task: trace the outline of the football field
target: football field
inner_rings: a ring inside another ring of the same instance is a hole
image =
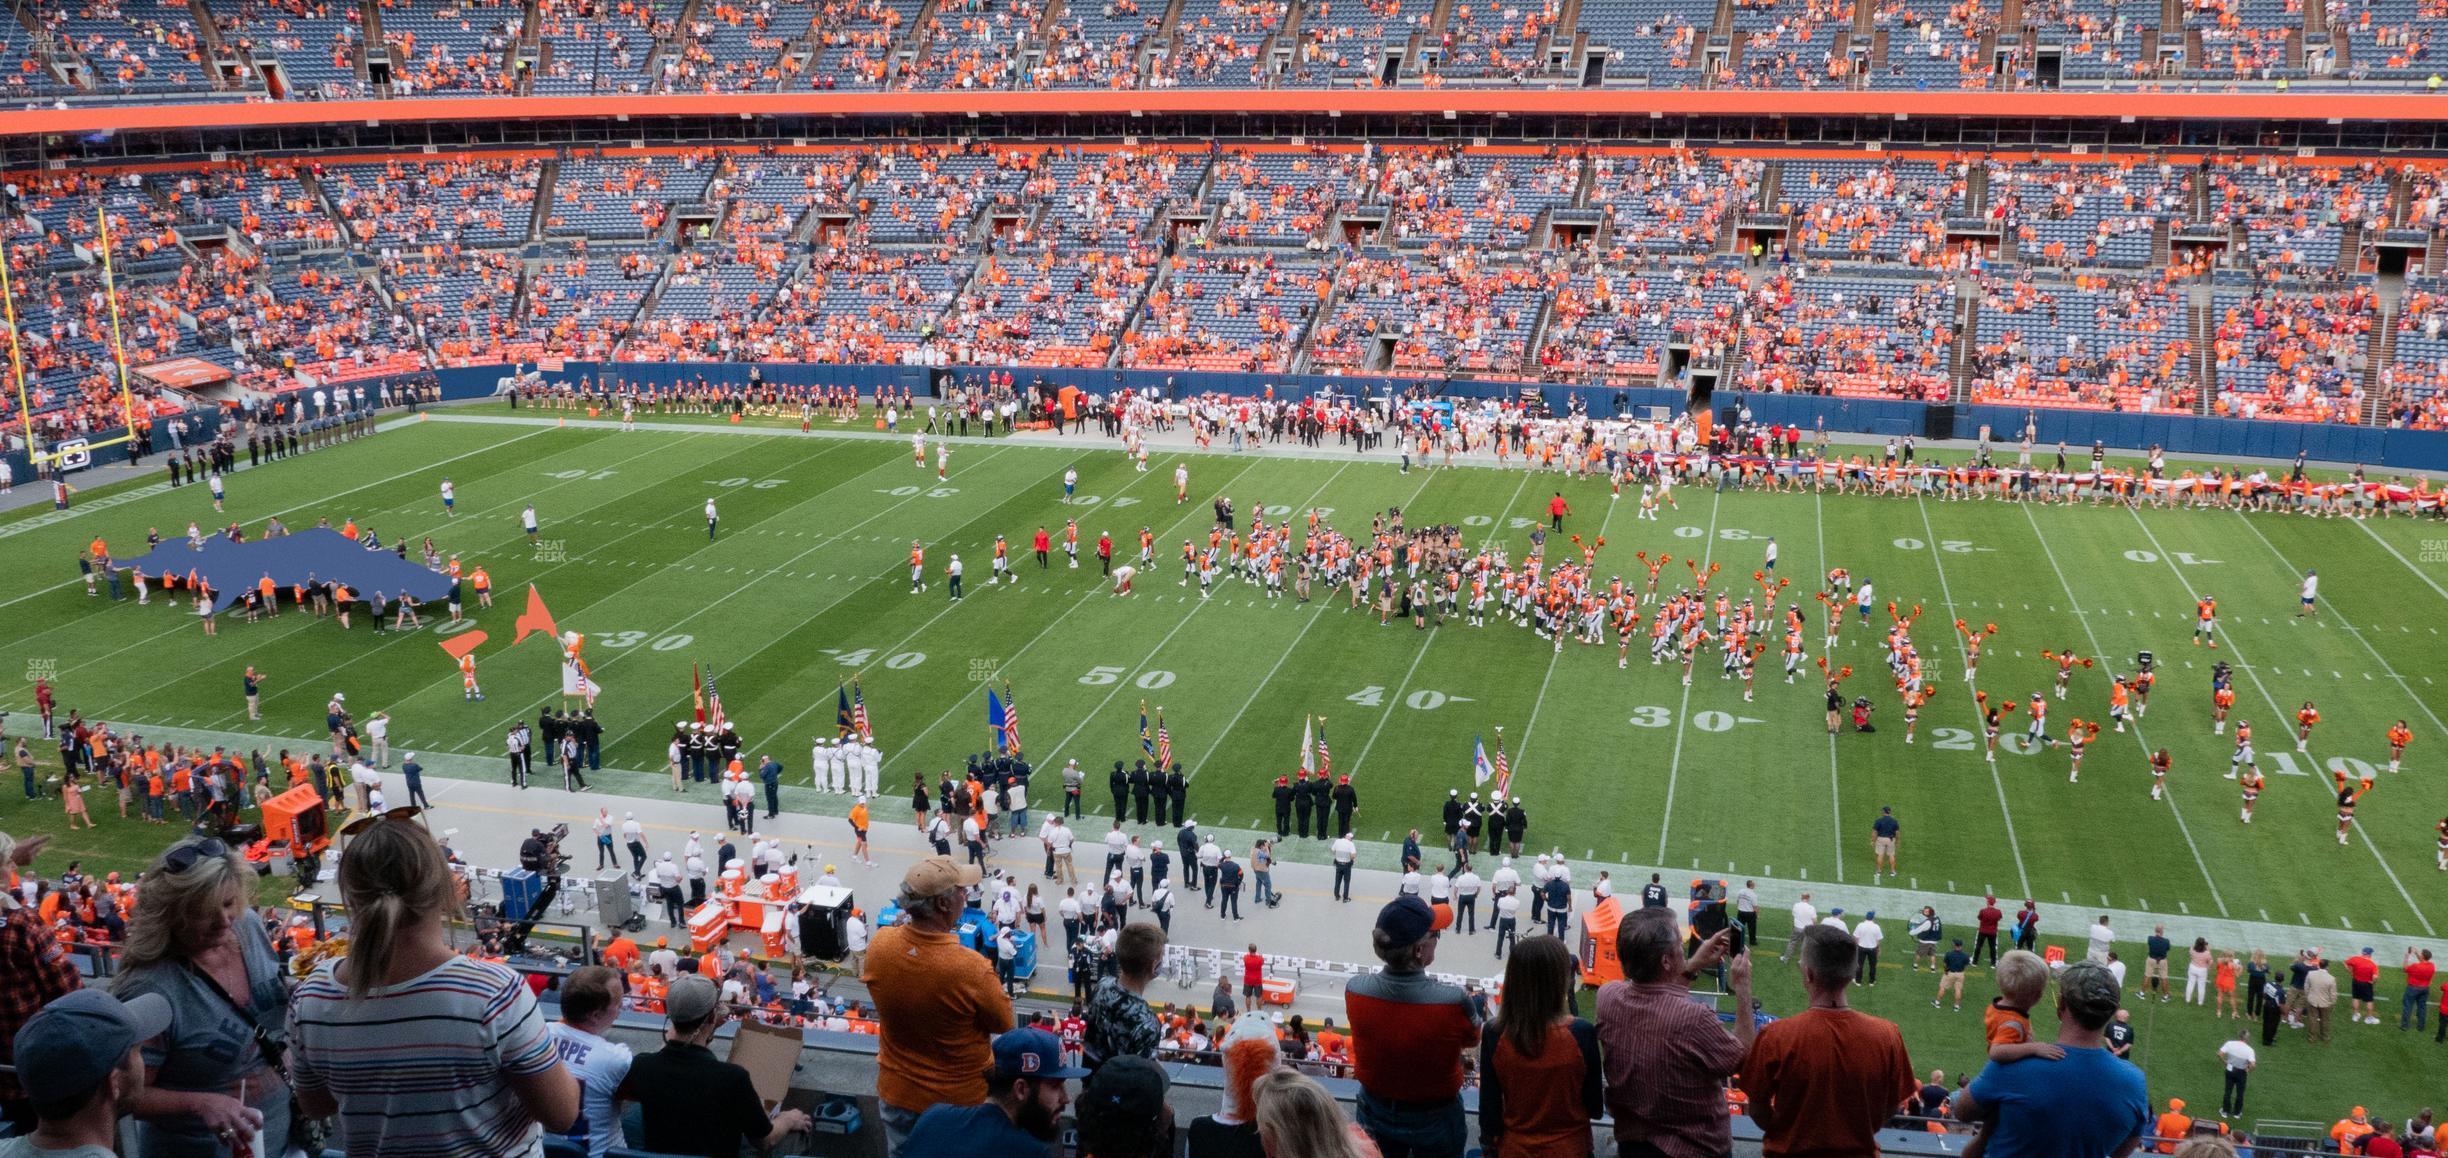
[[[1105,440],[953,440],[948,478],[912,463],[907,436],[819,434],[674,419],[635,430],[472,407],[231,477],[228,514],[216,517],[204,489],[147,485],[0,522],[0,661],[19,672],[0,707],[30,713],[32,677],[47,676],[67,708],[115,725],[248,733],[239,673],[262,670],[266,743],[311,745],[330,695],[393,716],[393,748],[498,761],[509,722],[559,704],[559,652],[546,641],[509,642],[532,583],[563,629],[587,633],[608,768],[660,776],[672,722],[691,718],[693,667],[710,671],[750,758],[771,752],[805,785],[811,738],[833,735],[837,687],[858,680],[885,755],[883,812],[987,744],[986,691],[1015,693],[1042,804],[1065,758],[1089,767],[1091,812],[1104,811],[1103,769],[1139,754],[1140,705],[1161,710],[1200,821],[1244,830],[1268,824],[1272,780],[1295,767],[1306,717],[1321,717],[1336,771],[1355,777],[1361,837],[1395,842],[1414,826],[1435,837],[1447,789],[1472,790],[1473,739],[1504,743],[1534,845],[1600,863],[1791,881],[1868,883],[1870,822],[1891,806],[1904,825],[1901,887],[2039,900],[2062,935],[2091,907],[2420,937],[2448,922],[2448,875],[2434,868],[2435,825],[2448,813],[2448,726],[2437,716],[2448,535],[2437,523],[1677,489],[1678,507],[1649,522],[1600,482],[1477,466],[1403,472],[1385,458],[1160,449],[1142,474]],[[1920,617],[1913,635],[1939,691],[1910,746],[1880,648],[1884,611],[1867,628],[1850,612],[1833,662],[1855,669],[1844,690],[1878,704],[1877,733],[1828,735],[1816,679],[1786,685],[1772,640],[1753,701],[1705,654],[1690,685],[1647,661],[1645,632],[1622,671],[1613,646],[1553,645],[1509,621],[1388,626],[1323,586],[1307,604],[1227,581],[1208,600],[1180,585],[1179,543],[1206,534],[1218,493],[1273,520],[1310,511],[1360,540],[1385,508],[1521,552],[1557,491],[1571,506],[1564,533],[1603,540],[1597,574],[1646,575],[1634,552],[1673,554],[1660,587],[1716,566],[1715,587],[1746,593],[1772,536],[1819,653],[1817,577],[1839,566]],[[96,536],[134,559],[150,527],[171,539],[238,520],[254,533],[273,515],[292,528],[352,519],[390,541],[405,533],[491,572],[496,606],[468,612],[487,701],[466,703],[440,628],[376,635],[295,612],[205,637],[184,605],[87,598],[74,558]],[[2028,746],[2013,715],[1994,763],[1985,762],[1955,619],[1996,626],[1979,667],[1979,688],[2014,700],[2051,687],[2044,647],[2098,658],[2050,708],[2050,732],[2106,715],[2109,677],[2151,650],[2161,675],[2147,716],[2095,740],[2076,784],[2064,750]],[[2269,786],[2249,827],[2226,772],[2233,736],[2211,734],[2209,668],[2217,658],[2236,665],[2236,718],[2252,721]],[[1089,548],[1103,531],[1129,556],[1144,525],[1158,545],[1133,597],[1112,597]],[[2335,770],[2376,779],[2344,847],[2333,838]],[[2218,598],[2223,640],[2216,652],[2189,643],[2195,596]],[[2401,774],[2386,771],[2385,729],[2402,718],[2415,735]],[[2168,799],[2150,799],[2146,755],[2164,746],[2174,758]],[[2315,566],[2323,577],[2318,615],[2297,618],[2296,585]],[[2322,715],[2306,751],[2295,751],[2291,718],[2308,698]],[[1010,541],[1017,584],[989,582],[995,534]],[[927,590],[911,594],[906,558],[913,538],[928,549]],[[1058,544],[1065,518],[1080,520],[1082,566],[1066,568]],[[967,565],[967,599],[949,601],[941,568],[957,552]],[[1058,540],[1052,569],[1039,571],[1027,547],[1041,525]],[[1190,502],[1173,501],[1175,464],[1190,466]],[[518,518],[532,502],[543,528],[531,547]],[[457,486],[456,518],[438,500],[445,475]],[[720,535],[706,536],[707,498],[720,502]]]

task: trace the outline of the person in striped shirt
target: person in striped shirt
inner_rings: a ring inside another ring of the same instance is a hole
[[[542,1155],[541,1131],[567,1132],[580,1110],[580,1087],[558,1059],[534,996],[519,973],[501,964],[455,953],[445,923],[456,900],[452,876],[440,847],[420,824],[378,820],[352,841],[338,880],[352,920],[350,954],[317,970],[295,993],[290,1017],[294,1090],[311,1116],[337,1116],[339,1147],[351,1158],[479,1158],[483,1156]]]

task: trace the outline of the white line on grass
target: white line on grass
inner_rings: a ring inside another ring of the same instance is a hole
[[[1831,784],[1831,817],[1835,836],[1836,862],[1836,880],[1842,882],[1844,875],[1844,833],[1841,817],[1841,789],[1838,766],[1837,733],[1831,729],[1827,735]],[[1818,536],[1818,573],[1822,583],[1828,574],[1823,507],[1823,494],[1820,488],[1814,487],[1814,520]],[[1834,656],[1825,658],[1831,664],[1835,663]]]
[[[2176,789],[2169,787],[2163,791],[2164,799],[2182,834],[2222,916],[2229,914],[2223,898],[2176,802]],[[2018,503],[2061,584],[2072,600],[2073,591],[2032,511],[2030,503]],[[2082,627],[2094,656],[2104,655],[2103,649],[2087,618],[2077,610],[2075,616]],[[2131,721],[2133,735],[2147,758],[2152,750],[2145,736],[2140,718],[2136,716]]]
[[[1916,506],[1923,520],[1928,547],[1941,588],[1941,598],[1947,609],[1944,630],[1953,637],[1966,668],[1972,667],[1964,636],[1952,626],[1957,617],[1949,583],[1939,552],[1939,541],[1927,511],[1925,497],[1916,496]],[[2009,841],[2009,845],[2025,895],[2030,893],[2029,877],[2019,847],[2019,841],[2000,773],[1992,756],[1983,760],[1990,771]],[[1974,734],[1979,735],[1986,729],[1981,705],[1976,699],[1970,703],[1975,719]]]
[[[2448,599],[2448,591],[2403,555],[2397,548],[2375,532],[2361,519],[2353,519],[2352,523],[2378,543],[2418,578],[2444,599]]]
[[[1660,864],[1665,863],[1674,799],[1678,785],[1680,756],[1688,729],[1689,707],[1692,685],[1686,680],[1683,689],[1681,703],[1676,719],[1676,735],[1669,766],[1669,781],[1661,814],[1661,832],[1657,859]],[[1700,573],[1705,574],[1713,552],[1718,517],[1722,502],[1722,490],[1712,487],[1712,505],[1707,532],[1703,539]]]
[[[2436,935],[2431,922],[2415,901],[2368,833],[2359,825],[2355,825],[2354,830],[2423,927],[2426,935]],[[2226,645],[2236,657],[2239,667],[2249,675],[2271,709],[2273,718],[2283,721],[2287,716],[2247,658],[2243,656],[2231,633]],[[2176,576],[2180,585],[2188,594],[2198,598],[2197,592],[2174,560],[2166,555],[2164,548],[2139,512],[2129,507],[2130,512],[2156,552]],[[2312,761],[2317,769],[2318,762],[2315,756]]]
[[[1525,765],[1530,743],[1546,694],[1562,652],[1562,632],[1559,628],[1553,650],[1529,719],[1525,725],[1511,763],[1512,767]],[[1596,538],[1602,542],[1615,512],[1623,505],[1618,498],[1610,498],[1606,516],[1602,518]],[[1594,587],[1594,575],[1589,579]]]
[[[1384,712],[1351,767],[1355,772],[1363,768],[1367,757],[1388,721],[1393,717],[1396,705],[1431,645],[1442,632],[1440,628],[1425,640],[1401,681],[1395,686]],[[1525,470],[1516,490],[1492,520],[1488,535],[1481,541],[1482,552],[1501,535],[1510,511],[1524,489],[1532,472]],[[1428,484],[1424,479],[1421,488],[1414,493],[1412,503]]]
[[[2337,617],[2338,622],[2378,661],[2383,672],[2401,687],[2440,733],[2448,733],[2448,724],[2432,711],[2423,697],[2413,692],[2408,683],[2350,620],[2341,612]],[[2239,511],[2235,514],[2291,573],[2299,569],[2251,521]]]
[[[1082,595],[1038,633],[998,664],[998,670],[1007,669],[1020,658],[1046,639],[1073,613],[1097,600],[1096,596],[1103,594],[1105,588],[1101,584]],[[902,747],[903,752],[915,750],[922,741],[964,708],[971,706],[967,695],[959,696],[925,728],[910,737]],[[1200,511],[1197,504],[1182,504],[1175,520],[1167,525],[1167,536],[1184,522],[1198,518]],[[1225,489],[1237,481],[1261,460],[1253,458],[1223,484]],[[1138,477],[1154,477],[1158,472],[1151,471]],[[1125,482],[1123,490],[1131,484]]]

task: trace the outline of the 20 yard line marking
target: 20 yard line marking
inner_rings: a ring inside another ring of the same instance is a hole
[[[2353,829],[2422,926],[2426,936],[2437,935],[2432,925],[2367,832],[2358,823]],[[2139,512],[2128,508],[2154,551],[2161,552],[2162,560],[2177,577],[2180,587],[2191,596],[2196,591],[2174,560],[2166,558],[2163,547]],[[2273,717],[2283,720],[2287,715],[2237,647],[2234,636],[2230,635],[2226,645],[2237,658],[2238,665],[2248,673],[2271,709]],[[2314,756],[2314,767],[2320,766]]]
[[[2203,857],[2175,801],[2175,790],[2171,787],[2164,791],[2165,801],[2180,830],[2222,916],[2227,915],[2227,908]],[[2071,594],[2072,589],[2031,509],[2031,504],[2019,504],[2062,586]],[[2075,614],[2086,635],[2094,656],[2105,654],[2087,618],[2077,610]],[[2147,757],[2152,750],[2144,736],[2139,717],[2133,720],[2132,734]]]
[[[1967,644],[1962,633],[1952,630],[1952,623],[1957,617],[1935,530],[1927,510],[1926,499],[1917,499],[1916,506],[1923,520],[1928,547],[1941,588],[1941,597],[1947,608],[1947,625],[1941,628],[1953,636],[1966,667],[1971,667]],[[1993,758],[1983,760],[1991,774],[2010,848],[2024,893],[2030,893],[2029,880],[2002,777]],[[1976,736],[1985,727],[1979,702],[1972,703]]]

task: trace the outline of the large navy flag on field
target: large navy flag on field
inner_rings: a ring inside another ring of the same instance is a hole
[[[854,734],[854,725],[847,687],[837,686],[837,739],[845,739]]]
[[[1005,741],[1007,718],[1002,700],[993,689],[989,688],[987,706],[987,724],[992,734],[992,741],[997,752],[1005,751]]]
[[[201,548],[190,548],[184,540],[166,540],[143,557],[130,561],[114,561],[113,567],[140,569],[149,579],[174,581],[186,590],[191,576],[213,593],[215,610],[224,610],[267,577],[278,588],[294,588],[309,581],[337,581],[359,602],[381,596],[386,603],[406,594],[421,602],[439,601],[449,594],[453,581],[446,575],[400,557],[390,550],[372,550],[330,528],[316,527],[272,538],[236,542],[222,535],[207,536]]]

